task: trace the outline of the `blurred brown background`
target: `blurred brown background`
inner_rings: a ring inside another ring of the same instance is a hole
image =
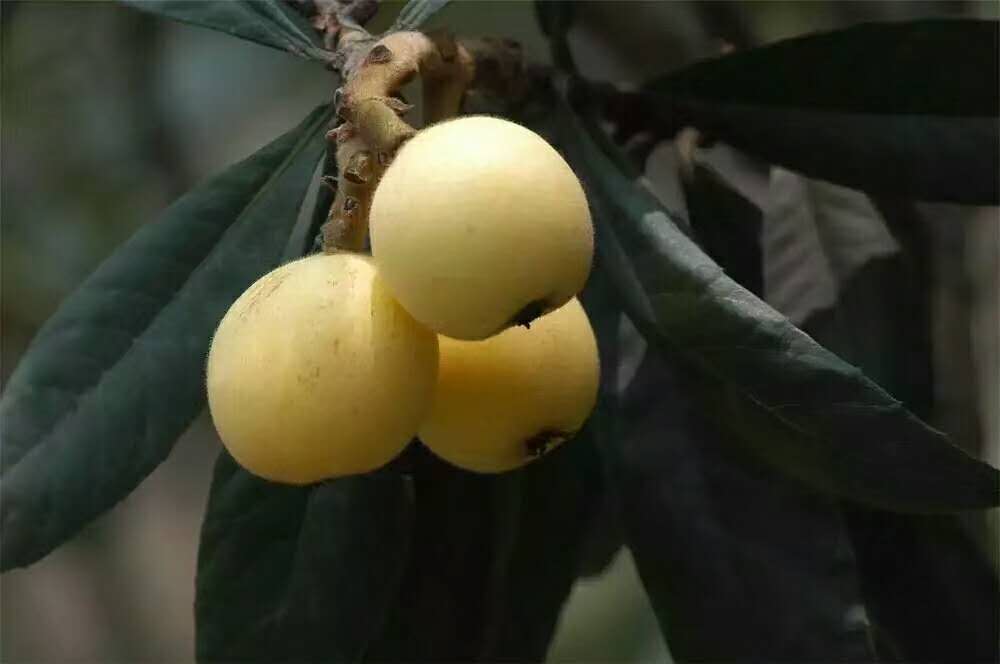
[[[331,77],[319,66],[215,32],[165,21],[110,2],[14,2],[2,0],[2,47],[0,244],[0,367],[5,381],[35,332],[68,293],[141,224],[153,223],[161,209],[189,187],[248,154],[293,125],[331,93]],[[43,561],[0,578],[0,659],[6,662],[179,662],[193,659],[192,605],[197,536],[218,441],[205,416],[182,438],[171,457],[131,497]],[[936,421],[970,449],[1000,466],[997,376],[997,258],[999,241],[996,209],[974,210],[943,206],[935,209],[935,279],[939,326],[937,343],[942,406]],[[571,41],[585,74],[631,84],[716,51],[722,26],[714,8],[689,2],[603,3],[587,3]],[[565,612],[549,658],[555,661],[663,661],[669,657],[627,554],[621,554],[603,578],[580,582]],[[899,19],[922,15],[997,16],[998,4],[991,2],[743,3],[735,13],[739,28],[756,43],[868,19]],[[523,41],[532,60],[547,60],[546,46],[535,26],[531,3],[458,0],[433,20],[463,34],[504,35]],[[666,197],[671,192],[661,153],[653,152],[648,173]],[[375,26],[387,26],[400,3],[385,3]]]

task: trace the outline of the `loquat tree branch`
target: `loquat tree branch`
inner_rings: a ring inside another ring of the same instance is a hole
[[[326,135],[335,154],[340,176],[336,182],[326,181],[337,192],[322,230],[324,252],[363,250],[367,234],[368,218],[375,187],[399,147],[416,133],[416,129],[402,118],[412,107],[399,96],[399,89],[419,75],[423,88],[424,123],[429,124],[457,115],[466,92],[475,87],[507,97],[519,89],[522,70],[520,46],[509,40],[455,40],[448,32],[394,32],[375,39],[361,26],[378,9],[374,0],[289,0],[322,33],[324,46],[331,51],[330,66],[340,73],[343,83],[333,98],[341,124]]]

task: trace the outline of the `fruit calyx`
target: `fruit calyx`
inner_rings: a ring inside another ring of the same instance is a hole
[[[555,429],[551,429],[545,428],[529,438],[525,440],[524,445],[526,456],[533,459],[538,458],[542,456],[551,449],[567,440],[573,436],[575,432],[568,432]]]
[[[551,304],[546,300],[541,299],[530,302],[516,313],[505,326],[505,328],[519,325],[529,329],[531,323],[552,309]]]

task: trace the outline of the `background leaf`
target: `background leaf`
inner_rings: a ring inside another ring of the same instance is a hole
[[[303,488],[269,483],[245,472],[223,451],[217,463],[201,537],[196,585],[196,652],[199,661],[359,661],[381,627],[404,570],[413,518],[413,489],[410,480],[388,468],[374,473],[334,480]]]
[[[653,348],[623,398],[619,481],[628,543],[672,654],[676,661],[872,661],[865,608],[860,595],[857,566],[843,518],[834,500],[809,491],[750,456],[713,421],[713,414],[692,398],[692,379],[666,364]]]
[[[576,577],[578,551],[600,491],[597,461],[589,429],[574,439],[523,469],[495,476],[475,474],[449,466],[418,445],[408,452],[415,489],[415,521],[409,561],[385,629],[364,658],[368,661],[542,661],[554,632],[558,615]]]
[[[579,548],[579,574],[585,577],[597,576],[607,570],[624,544],[624,536],[620,490],[614,472],[617,455],[617,442],[620,436],[618,410],[619,392],[632,378],[642,359],[642,352],[631,352],[634,348],[621,349],[618,341],[623,315],[614,290],[597,255],[587,285],[580,297],[597,338],[601,368],[599,398],[589,426],[600,464],[602,488],[589,523],[586,536]]]
[[[279,262],[310,177],[324,146],[323,133],[332,111],[321,106],[290,132],[174,203],[161,218],[145,226],[87,279],[40,331],[8,383],[0,407],[0,426],[3,430],[0,499],[2,506],[2,568],[30,565],[125,496],[166,457],[177,438],[204,406],[203,365],[211,335],[227,308],[249,284]]]
[[[560,68],[568,70],[573,70],[573,57],[566,40],[565,35],[573,21],[577,10],[576,3],[559,0],[535,0],[534,5],[537,21],[542,31],[549,38],[554,63]]]
[[[765,290],[764,299],[799,325],[817,310],[833,307],[844,283],[875,259],[893,256],[900,248],[867,196],[860,192],[827,183],[811,180],[776,166],[771,172],[768,202],[764,222]]]
[[[215,30],[309,59],[327,62],[328,54],[321,46],[318,34],[306,20],[286,3],[279,0],[120,0],[126,4],[141,10],[179,21]]]
[[[462,471],[438,459],[418,442],[407,449],[405,463],[413,481],[415,519],[402,581],[389,602],[390,612],[386,626],[365,656],[368,661],[467,661],[475,658],[485,634],[488,581],[493,562],[495,533],[499,530],[493,495],[496,478]]]
[[[952,219],[922,219],[911,202],[870,199],[860,192],[808,179],[775,167],[762,200],[767,210],[765,260],[767,300],[838,354],[860,366],[922,419],[937,415],[936,392],[941,387],[932,370],[933,322],[931,302],[937,277],[932,262],[932,226],[952,226]],[[856,554],[860,581],[874,641],[881,659],[893,661],[996,661],[1000,642],[1000,591],[995,574],[970,534],[977,514],[958,516],[926,516],[897,514],[844,503],[845,524]],[[734,162],[724,165],[724,177],[747,181],[746,165]],[[730,272],[728,262],[705,247]]]
[[[809,175],[879,194],[895,194],[919,199],[992,204],[1000,200],[1000,173],[995,155],[1000,151],[1000,95],[997,88],[1000,34],[997,21],[926,20],[890,24],[867,24],[823,34],[810,35],[701,62],[650,83],[633,103],[656,115],[665,126],[678,127],[690,123],[754,155]],[[962,166],[942,169],[941,163]]]
[[[846,515],[861,571],[862,586],[882,660],[906,662],[996,662],[1000,654],[1000,590],[996,573],[977,547],[964,524],[955,516],[903,515],[848,506]]]
[[[418,30],[423,24],[449,4],[450,0],[408,0],[397,16],[390,31],[403,31]]]
[[[724,268],[728,276],[759,297],[763,295],[764,279],[762,265],[761,233],[763,214],[754,204],[724,182],[720,175],[708,166],[696,162],[693,166],[691,176],[684,181],[685,197],[691,226],[699,244],[709,256]]]
[[[599,462],[595,446],[600,435],[602,413],[598,410],[578,436],[527,467],[518,475],[501,476],[500,496],[505,513],[513,515],[517,530],[504,536],[504,557],[498,560],[491,583],[492,591],[489,632],[479,660],[487,662],[508,661],[543,661],[556,629],[558,618],[578,575],[581,546],[596,512],[602,492]]]
[[[862,572],[862,585],[884,659],[896,661],[996,661],[1000,655],[1000,587],[997,575],[973,541],[966,526],[957,517],[900,515],[849,505],[846,516]],[[871,261],[845,281],[835,306],[815,313],[805,324],[806,330],[897,393],[916,413],[929,418],[935,398],[932,365],[931,268],[929,264],[930,240],[912,205],[901,201],[879,201],[878,206],[899,242],[900,252]],[[879,219],[869,219],[869,225],[883,224]]]
[[[635,329],[625,325],[614,340],[602,344],[602,354],[643,357],[635,376],[621,382],[616,444],[607,448],[616,493],[620,494],[627,541],[675,661],[873,661],[865,609],[860,595],[857,565],[840,509],[834,500],[808,490],[746,453],[694,396],[711,387],[646,345]],[[705,167],[697,164],[684,190],[692,225],[707,249],[731,275],[758,287],[763,283],[759,241],[761,211]]]
[[[901,511],[931,512],[989,507],[1000,501],[1000,477],[997,470],[968,456],[940,433],[928,427],[857,370],[820,346],[772,309],[733,282],[682,233],[652,197],[633,185],[593,143],[598,133],[589,134],[565,104],[559,107],[557,131],[570,161],[587,186],[597,221],[598,246],[629,315],[648,338],[716,380],[714,401],[705,407],[718,408],[728,426],[755,436],[749,443],[770,461],[815,487],[855,500]]]

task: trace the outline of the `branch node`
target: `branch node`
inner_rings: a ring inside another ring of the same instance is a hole
[[[393,57],[393,53],[388,47],[383,44],[376,44],[369,52],[365,59],[364,64],[365,66],[369,65],[389,63]]]
[[[509,40],[458,40],[448,31],[440,30],[427,34],[419,32],[392,32],[379,39],[373,38],[346,13],[345,7],[352,4],[360,10],[367,0],[325,0],[327,13],[338,18],[340,28],[334,61],[345,83],[333,93],[335,110],[343,122],[326,136],[335,150],[340,174],[335,198],[323,230],[323,249],[328,252],[342,250],[363,251],[367,234],[368,216],[375,189],[381,175],[401,145],[417,133],[402,117],[413,108],[399,93],[400,88],[419,74],[423,83],[423,113],[425,125],[447,119],[458,113],[467,90],[472,87],[491,91],[498,95],[524,87],[519,45]],[[327,186],[333,186],[333,180],[323,180]]]

